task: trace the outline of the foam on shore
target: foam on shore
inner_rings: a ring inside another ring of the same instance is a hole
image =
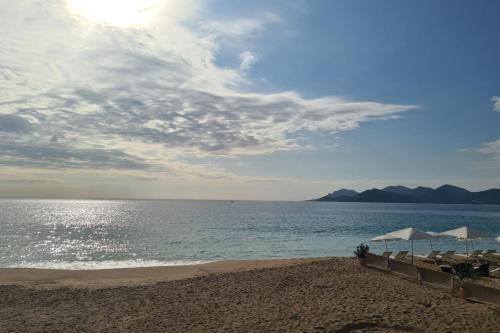
[[[117,260],[95,261],[55,261],[33,262],[20,262],[19,264],[6,266],[5,268],[24,268],[47,269],[79,270],[115,269],[122,268],[162,267],[167,266],[179,266],[196,265],[209,263],[213,261],[199,261],[176,260],[170,261],[150,260],[135,259],[131,260]]]

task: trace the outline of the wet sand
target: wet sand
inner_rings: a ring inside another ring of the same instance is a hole
[[[354,259],[343,258],[264,261],[232,261],[193,266],[103,270],[95,271],[62,271],[6,269],[0,270],[0,331],[67,332],[74,331],[97,332],[338,332],[500,332],[500,307],[471,303],[455,297],[444,291],[424,286],[392,274],[360,267]]]

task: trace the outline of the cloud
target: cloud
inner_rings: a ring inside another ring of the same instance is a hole
[[[39,184],[56,183],[52,180],[34,179],[8,179],[0,178],[0,182],[10,184],[8,183],[17,184]]]
[[[147,177],[137,176],[133,178],[135,179],[135,180],[144,182],[148,182],[160,180],[159,179],[158,177]]]
[[[500,163],[500,138],[495,141],[484,143],[481,146],[477,151],[481,153],[486,154],[492,157],[496,162]]]
[[[270,12],[266,12],[251,18],[242,18],[227,20],[209,21],[202,23],[201,30],[206,33],[211,34],[219,39],[223,39],[233,42],[240,43],[242,39],[245,40],[256,37],[264,32],[267,26],[281,23],[282,20],[280,16]]]
[[[0,39],[0,165],[24,167],[56,168],[130,169],[163,171],[172,174],[190,173],[216,178],[224,174],[223,170],[204,164],[196,165],[185,159],[219,156],[261,155],[281,151],[299,150],[308,148],[300,137],[309,133],[336,133],[357,128],[362,122],[388,119],[417,106],[348,100],[333,96],[305,98],[295,91],[251,93],[244,91],[246,73],[257,59],[251,51],[242,52],[239,68],[220,67],[216,63],[217,52],[224,44],[223,40],[240,41],[255,37],[264,32],[267,25],[279,23],[281,18],[273,14],[263,14],[255,18],[244,18],[231,21],[204,21],[197,17],[194,2],[180,14],[169,20],[170,11],[158,11],[159,23],[150,26],[126,28],[88,22],[68,11],[65,2],[56,0],[45,2],[23,0],[0,3],[0,28],[3,32]]]
[[[248,72],[251,68],[257,61],[258,60],[256,56],[251,52],[250,51],[246,51],[240,54],[240,58],[241,62],[239,67],[242,72]]]
[[[499,112],[500,112],[500,97],[496,96],[494,96],[491,98],[491,102],[493,102],[493,110]]]
[[[122,151],[107,149],[80,149],[69,146],[57,146],[40,144],[32,145],[21,143],[3,143],[0,143],[0,165],[9,166],[24,166],[44,168],[82,168],[105,169],[109,168],[114,169],[138,169],[142,170],[149,169],[150,166],[137,158],[129,155]]]

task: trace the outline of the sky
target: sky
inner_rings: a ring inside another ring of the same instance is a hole
[[[246,1],[224,0],[0,0],[0,197],[300,200],[315,198],[342,187],[360,190],[399,184],[409,186],[439,186],[447,182],[476,191],[500,186],[500,1],[429,0],[406,2],[394,0],[367,1],[303,0]]]

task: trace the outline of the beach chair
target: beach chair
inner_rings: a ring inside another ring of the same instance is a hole
[[[439,251],[432,251],[428,254],[426,255],[416,255],[417,258],[424,261],[427,261],[435,263],[438,255],[441,252]]]
[[[400,251],[399,253],[395,255],[393,259],[398,260],[402,260],[406,259],[407,255],[409,251]]]
[[[494,255],[496,252],[496,250],[487,250],[487,251],[479,255],[482,256],[480,257],[486,258],[494,256]]]
[[[383,252],[382,255],[384,257],[390,257],[392,253],[392,251],[387,251],[389,252]]]
[[[437,258],[442,259],[452,259],[453,255],[457,252],[455,251],[447,251],[445,252],[438,255],[437,254]]]
[[[468,254],[468,258],[471,259],[477,259],[479,256],[483,251],[484,250],[474,250],[474,251]],[[463,253],[457,253],[456,256],[463,258],[467,258],[467,254]]]
[[[481,258],[482,257],[480,257],[483,252],[483,250],[475,250],[471,253],[469,253],[469,255],[468,259],[474,262],[479,263]],[[467,255],[465,254],[461,254],[460,256],[465,258],[466,259],[467,259]]]
[[[474,250],[473,252],[469,254],[469,258],[476,259],[483,253],[483,250]]]
[[[481,257],[477,259],[481,262],[487,262],[495,265],[499,265],[500,263],[500,257],[496,251],[497,250],[489,250],[479,256]]]
[[[489,260],[484,259],[481,255],[483,251],[481,250],[474,250],[474,251],[468,254],[460,253],[455,254],[456,257],[452,259],[451,257],[449,261],[462,262],[473,262],[477,264]]]
[[[442,256],[449,258],[453,257],[454,254],[455,256],[456,251],[452,250],[448,251]]]
[[[450,250],[452,251],[447,251],[437,255],[435,260],[437,264],[450,264],[458,262],[460,260],[456,260],[453,256],[455,255],[456,251]]]

